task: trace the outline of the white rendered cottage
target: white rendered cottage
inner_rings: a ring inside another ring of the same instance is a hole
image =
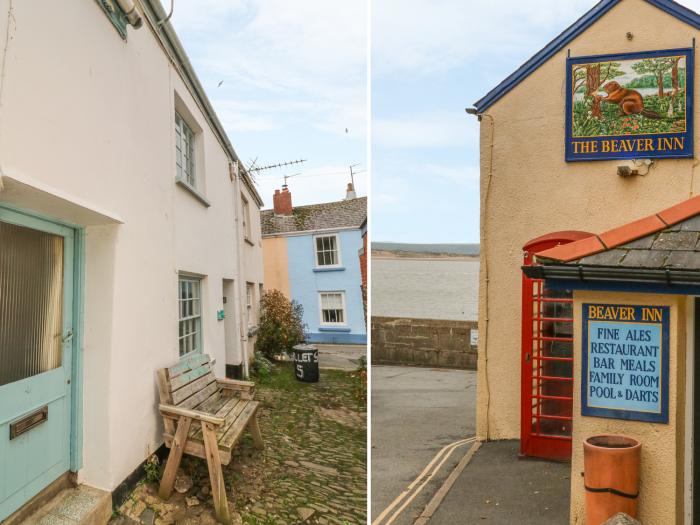
[[[172,365],[183,354],[202,351],[213,356],[216,375],[245,375],[252,351],[251,328],[257,324],[257,303],[263,279],[259,210],[262,202],[223,130],[169,22],[157,23],[167,15],[158,0],[132,0],[49,2],[0,1],[0,405],[0,522],[66,473],[76,473],[78,482],[112,492],[162,443],[162,427],[157,412],[156,368]]]

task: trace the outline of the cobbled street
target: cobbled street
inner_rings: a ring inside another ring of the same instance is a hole
[[[233,461],[223,469],[234,523],[252,525],[332,524],[337,525],[366,523],[366,386],[358,374],[332,370],[322,370],[320,383],[300,383],[294,378],[291,363],[274,366],[269,376],[257,379],[256,398],[263,403],[259,413],[260,425],[266,445],[265,451],[255,451],[251,438],[246,434],[235,449]],[[215,523],[206,461],[184,455],[175,490],[167,502],[157,497],[158,482],[144,480],[120,508],[110,523],[116,525],[137,523],[152,524],[202,524]]]

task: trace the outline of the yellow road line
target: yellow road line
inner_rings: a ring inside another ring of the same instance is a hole
[[[439,471],[442,466],[456,448],[475,441],[475,436],[448,444],[441,449],[426,466],[423,470],[407,488],[385,508],[382,512],[372,523],[372,525],[390,525],[422,490],[426,485]],[[400,505],[405,498],[409,498],[391,516],[387,521],[383,521],[399,503]],[[437,462],[437,466],[433,467]]]

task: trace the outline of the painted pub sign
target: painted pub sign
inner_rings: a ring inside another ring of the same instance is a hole
[[[663,423],[668,423],[669,333],[669,306],[599,304],[583,304],[582,347],[582,415]]]
[[[692,48],[636,53],[567,58],[566,135],[566,161],[618,159],[641,159],[693,157],[693,85],[694,53]]]

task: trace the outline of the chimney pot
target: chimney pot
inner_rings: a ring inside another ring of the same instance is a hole
[[[348,183],[347,185],[346,196],[346,200],[350,200],[356,198],[356,193],[354,189],[354,187],[352,183]]]
[[[276,189],[273,197],[273,201],[274,213],[277,215],[292,215],[293,211],[292,203],[291,194],[288,189],[287,185],[282,185],[282,191]]]

